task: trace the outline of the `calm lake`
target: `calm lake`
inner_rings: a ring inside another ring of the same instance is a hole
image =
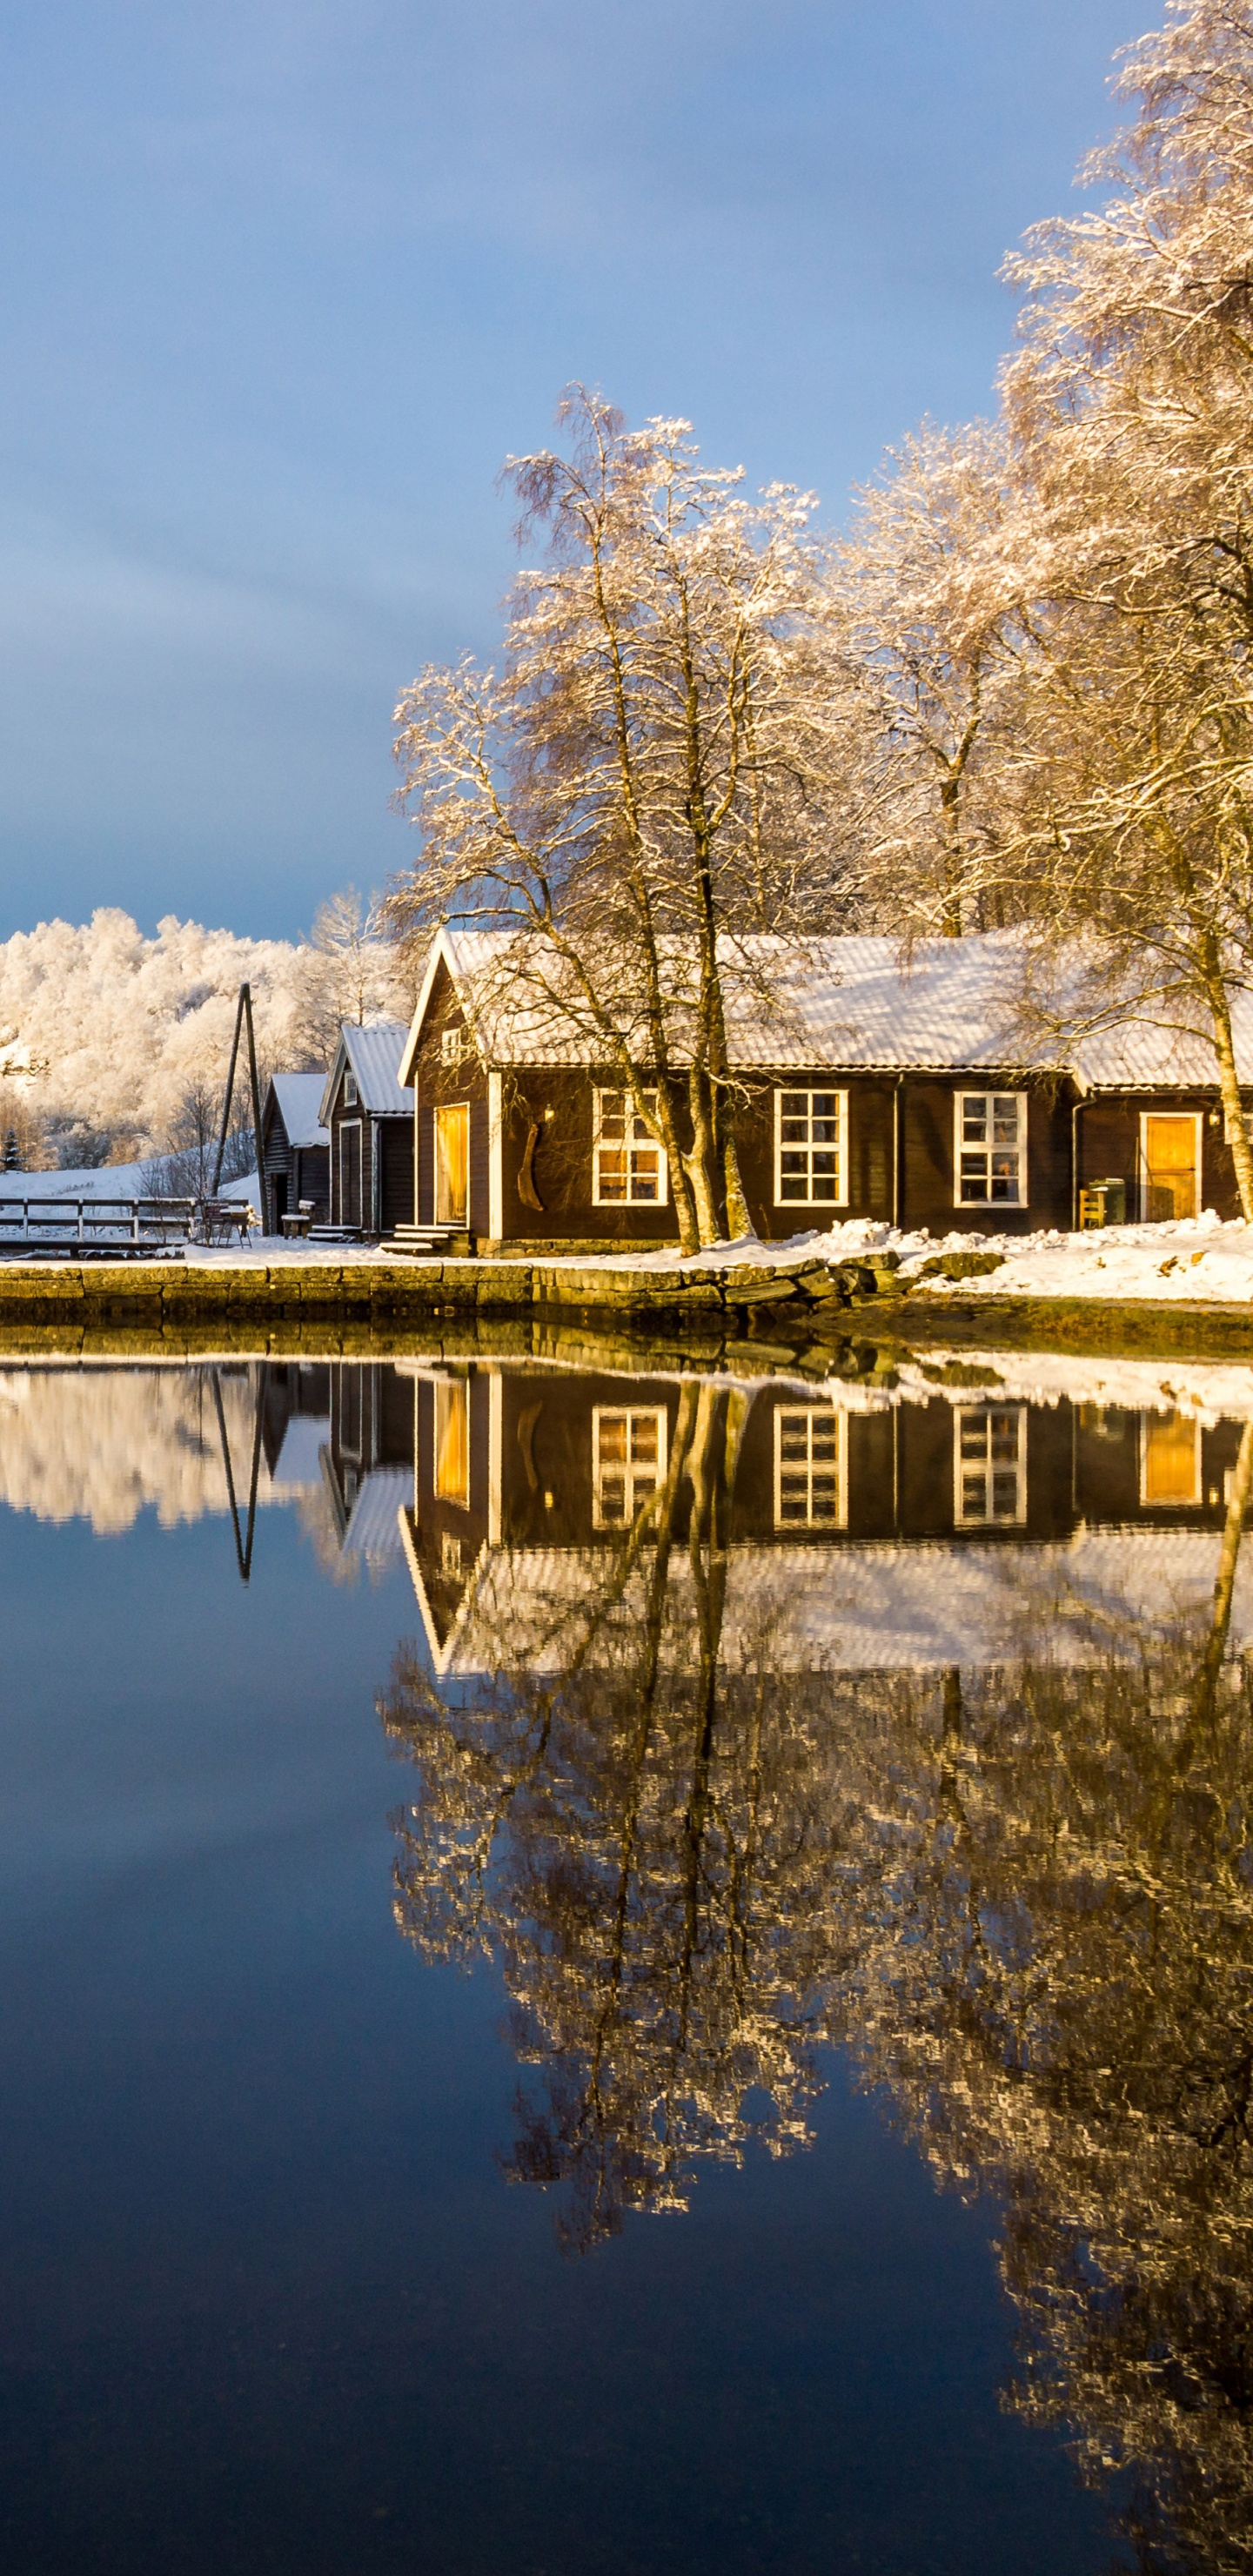
[[[826,1382],[765,1364],[715,1376],[591,1346],[562,1366],[448,1347],[394,1361],[0,1365],[0,1504],[3,1508],[0,2558],[9,2576],[669,2576],[1075,2576],[1249,2569],[1253,2373],[1253,1538],[1253,1371],[1205,1364],[849,1354]]]

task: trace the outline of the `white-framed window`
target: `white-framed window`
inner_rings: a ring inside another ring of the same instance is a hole
[[[842,1529],[847,1521],[847,1472],[846,1417],[828,1402],[820,1405],[779,1405],[774,1413],[774,1519],[776,1529]]]
[[[1026,1093],[960,1092],[955,1097],[955,1205],[1027,1205],[1027,1097]]]
[[[451,1067],[459,1066],[466,1051],[466,1032],[460,1025],[442,1028],[440,1039],[440,1058],[443,1065]]]
[[[803,1086],[775,1090],[775,1201],[776,1205],[831,1206],[847,1204],[848,1093],[843,1090]]]
[[[1025,1524],[1027,1508],[1027,1407],[987,1405],[954,1408],[954,1454],[955,1522],[958,1527],[1017,1525]]]
[[[356,1078],[349,1070],[344,1076],[343,1104],[345,1108],[355,1108],[358,1104],[358,1092]]]
[[[592,1434],[593,1458],[593,1526],[605,1530],[630,1528],[641,1506],[655,1494],[667,1472],[668,1418],[665,1407],[597,1407],[593,1409]]]
[[[666,1157],[625,1090],[596,1089],[594,1097],[593,1203],[597,1205],[630,1204],[665,1205],[667,1195]],[[655,1106],[656,1092],[643,1095],[650,1107]]]

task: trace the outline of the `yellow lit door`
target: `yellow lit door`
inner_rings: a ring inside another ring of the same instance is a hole
[[[463,1226],[467,1223],[469,1143],[469,1109],[467,1105],[436,1108],[435,1116],[436,1170],[436,1223]]]
[[[1193,1116],[1147,1116],[1144,1122],[1145,1138],[1146,1218],[1152,1222],[1196,1216],[1198,1200],[1197,1148],[1198,1124]]]
[[[1196,1506],[1200,1500],[1200,1426],[1195,1419],[1177,1411],[1166,1414],[1147,1414],[1142,1419],[1141,1500],[1146,1505],[1169,1506]]]
[[[464,1379],[437,1380],[435,1392],[435,1492],[438,1499],[468,1509],[470,1498],[470,1463],[468,1385]]]

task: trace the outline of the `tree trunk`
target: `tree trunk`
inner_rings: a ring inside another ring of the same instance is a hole
[[[756,1230],[752,1222],[743,1188],[734,1129],[724,1110],[722,1162],[728,1233],[733,1239],[743,1236],[755,1238]]]
[[[1219,961],[1215,958],[1207,975],[1208,995],[1213,1022],[1215,1048],[1218,1060],[1220,1094],[1224,1116],[1224,1135],[1232,1154],[1242,1214],[1246,1221],[1253,1222],[1253,1155],[1240,1090],[1231,1021],[1230,1001]]]

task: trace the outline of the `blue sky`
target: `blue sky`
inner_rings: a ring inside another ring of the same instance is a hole
[[[17,0],[0,41],[0,313],[0,934],[118,902],[149,928],[168,911],[260,934],[295,933],[337,884],[374,885],[406,860],[406,829],[391,813],[390,708],[423,661],[492,650],[514,555],[495,477],[504,454],[543,442],[563,383],[597,382],[636,419],[658,411],[691,417],[708,459],[816,487],[832,520],[889,442],[925,413],[949,421],[985,409],[1014,310],[994,271],[1026,224],[1070,204],[1076,160],[1110,129],[1109,54],[1161,15],[1147,0],[549,0]]]

